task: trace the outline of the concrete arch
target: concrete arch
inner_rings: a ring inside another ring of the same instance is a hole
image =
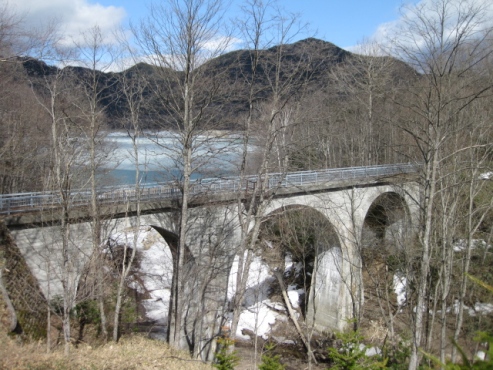
[[[281,216],[284,214],[299,211],[307,211],[312,212],[313,216],[318,215],[321,221],[327,229],[326,232],[322,232],[325,242],[330,243],[329,248],[332,246],[336,246],[339,248],[343,247],[340,234],[337,232],[336,227],[332,222],[332,221],[321,209],[314,207],[310,205],[293,203],[291,204],[283,205],[278,208],[272,210],[262,218],[264,220]],[[322,253],[328,250],[324,245],[319,245],[315,247],[318,249],[313,252],[317,253]],[[320,224],[316,226],[324,226]]]
[[[412,235],[412,225],[416,225],[417,210],[418,206],[415,197],[419,195],[419,190],[416,184],[408,184],[401,186],[384,184],[376,186],[350,187],[320,194],[305,194],[273,200],[266,209],[265,214],[270,214],[283,207],[309,207],[321,213],[335,229],[338,236],[340,249],[333,250],[331,256],[322,255],[318,258],[324,275],[318,278],[326,282],[319,291],[321,299],[314,302],[311,313],[312,323],[318,330],[343,330],[347,323],[347,319],[352,318],[363,302],[362,259],[361,251],[362,241],[365,237],[363,233],[368,214],[372,212],[387,201],[398,201],[398,207],[401,217],[388,216],[386,221],[388,233],[398,231],[405,232],[406,237]],[[337,306],[332,305],[333,299],[336,295],[329,279],[340,279],[341,283],[337,294]],[[333,270],[337,266],[338,276],[331,276],[329,271]],[[404,219],[401,223],[395,222]]]
[[[411,218],[411,210],[403,194],[391,190],[381,193],[372,199],[370,197],[371,202],[366,211],[361,228],[361,245],[364,247],[378,246],[386,243],[393,243],[400,248],[402,248],[406,238],[409,237],[412,223]]]
[[[347,315],[352,312],[348,304],[347,265],[351,263],[347,260],[347,256],[352,254],[345,250],[348,243],[344,241],[344,237],[329,217],[333,215],[323,205],[317,197],[308,198],[304,196],[305,204],[297,202],[296,199],[280,202],[273,202],[265,214],[264,219],[276,217],[286,213],[307,210],[313,214],[319,216],[326,229],[326,234],[322,236],[324,240],[317,240],[318,245],[314,245],[314,259],[313,271],[310,271],[311,277],[311,282],[308,294],[308,302],[305,314],[306,322],[320,330],[340,330],[345,326]]]

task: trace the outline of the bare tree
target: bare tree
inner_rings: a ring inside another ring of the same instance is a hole
[[[286,45],[293,37],[301,32],[295,15],[286,16],[277,8],[275,2],[254,1],[245,4],[242,12],[247,16],[240,25],[248,47],[247,56],[249,60],[248,69],[242,72],[241,84],[246,87],[248,99],[248,110],[243,120],[243,146],[239,169],[240,177],[247,188],[247,202],[243,202],[244,194],[239,193],[237,200],[239,226],[241,230],[241,236],[237,252],[239,258],[235,294],[232,304],[233,313],[231,331],[235,336],[242,307],[250,266],[265,210],[280,184],[289,166],[289,152],[288,147],[291,128],[299,122],[295,114],[298,101],[294,98],[304,91],[309,63],[301,57],[297,63],[286,60]],[[263,80],[267,82],[267,90],[271,96],[269,102],[262,102],[261,97],[266,86],[258,83]],[[254,142],[258,143],[256,157],[250,157],[249,148]],[[274,171],[278,172],[277,178],[268,178],[268,173]],[[267,50],[262,50],[274,44],[278,46]],[[252,158],[256,160],[255,167],[251,167]]]
[[[89,172],[89,182],[88,186],[91,192],[90,210],[91,220],[93,252],[95,256],[101,255],[102,242],[105,238],[103,217],[99,201],[99,188],[103,183],[101,177],[102,168],[112,147],[104,142],[106,123],[106,118],[103,98],[111,99],[112,97],[104,96],[105,89],[109,90],[115,82],[110,80],[102,73],[113,63],[115,50],[107,42],[99,27],[95,26],[84,34],[83,43],[76,45],[79,60],[84,67],[79,76],[79,82],[80,94],[83,98],[77,106],[79,110],[79,118],[85,128],[82,139],[87,146],[87,165]],[[102,335],[106,341],[108,337],[107,320],[106,316],[103,269],[97,267],[96,274],[97,293],[101,322]]]
[[[484,81],[485,72],[477,68],[479,63],[489,56],[492,51],[485,43],[492,30],[485,25],[486,5],[473,1],[435,0],[405,8],[403,26],[393,44],[393,53],[412,66],[419,74],[402,99],[396,101],[407,117],[402,116],[397,119],[398,127],[410,136],[417,148],[422,166],[421,183],[423,190],[421,205],[421,224],[419,230],[420,263],[419,272],[416,277],[417,291],[416,312],[414,316],[412,350],[409,369],[416,369],[418,365],[418,349],[422,344],[427,299],[429,292],[428,286],[431,258],[435,250],[433,239],[434,214],[439,201],[438,195],[442,192],[440,180],[447,175],[445,171],[451,143],[461,130],[470,129],[471,121],[457,120],[461,113],[469,109],[474,102],[485,97],[491,89],[491,84]],[[465,145],[459,149],[467,149],[469,145]]]
[[[315,321],[313,317],[317,308],[317,284],[316,277],[328,273],[319,269],[319,263],[324,253],[329,253],[334,245],[334,238],[333,229],[323,215],[314,210],[301,208],[283,209],[270,215],[268,219],[264,221],[258,242],[262,254],[262,258],[269,266],[272,273],[276,280],[289,316],[306,349],[309,366],[313,363],[317,363],[312,346],[311,340],[315,330]],[[292,302],[288,295],[288,290],[286,285],[295,286],[304,291],[299,297],[298,302]],[[286,261],[290,261],[290,266],[286,266]],[[298,316],[304,320],[298,320]]]
[[[460,199],[464,199],[466,202],[465,206],[459,207],[458,213],[465,209],[464,216],[461,220],[464,225],[464,235],[467,241],[464,261],[461,265],[463,274],[460,283],[460,287],[458,295],[459,303],[458,311],[456,317],[455,329],[453,338],[457,342],[463,326],[465,303],[464,301],[468,287],[467,275],[470,269],[472,251],[474,247],[474,238],[483,237],[485,241],[491,236],[478,233],[484,223],[493,206],[493,198],[485,201],[478,201],[478,197],[484,190],[486,186],[486,180],[482,176],[491,171],[490,157],[492,148],[491,144],[484,140],[492,135],[491,128],[483,114],[487,113],[482,109],[474,109],[474,118],[475,126],[467,137],[469,149],[465,154],[468,158],[462,162],[465,168],[461,171],[457,171],[457,177],[464,179],[464,188],[460,189],[466,194],[465,198],[459,195]],[[457,350],[454,346],[452,354],[452,360],[456,362]],[[478,104],[480,107],[484,104],[491,106],[490,99]]]
[[[60,240],[53,241],[60,247],[55,249],[59,254],[60,265],[56,268],[60,270],[59,274],[52,273],[49,267],[48,275],[58,275],[62,286],[62,317],[65,348],[65,354],[69,355],[71,340],[70,314],[76,303],[78,273],[80,273],[79,264],[78,245],[73,240],[71,228],[72,221],[71,214],[73,209],[72,196],[73,188],[80,184],[79,169],[84,167],[84,147],[73,137],[78,137],[82,134],[81,127],[78,126],[73,105],[77,97],[73,92],[73,81],[69,73],[65,70],[57,70],[56,74],[44,77],[42,94],[36,96],[39,103],[51,120],[51,149],[52,156],[49,175],[45,182],[45,189],[55,192],[60,197],[60,206],[58,210],[54,210],[54,217],[59,221],[58,234]],[[53,255],[46,257],[51,259]],[[53,297],[47,297],[48,301]]]
[[[204,161],[197,159],[197,152],[211,141],[207,130],[215,127],[219,118],[213,103],[221,87],[221,82],[217,75],[222,69],[218,69],[211,75],[206,75],[201,65],[224,51],[230,40],[224,29],[222,1],[216,0],[170,0],[153,4],[150,9],[151,16],[134,31],[143,54],[157,67],[156,71],[163,84],[153,86],[154,96],[161,110],[156,116],[159,121],[158,127],[171,130],[176,133],[177,147],[171,148],[179,174],[176,179],[181,192],[178,204],[177,227],[178,246],[175,258],[168,331],[169,342],[174,346],[184,348],[188,347],[184,330],[184,316],[188,310],[186,305],[194,303],[198,297],[188,296],[186,285],[189,278],[187,266],[191,261],[187,261],[186,244],[192,220],[189,219],[189,204],[192,200],[192,175],[204,165]],[[157,145],[162,145],[163,141],[156,140]],[[198,136],[204,135],[205,139]]]
[[[398,62],[394,59],[383,55],[383,49],[375,42],[367,41],[358,46],[356,50],[357,54],[350,54],[330,72],[332,88],[336,90],[336,94],[341,97],[335,109],[339,111],[339,115],[347,127],[352,127],[346,132],[352,137],[348,140],[354,141],[349,154],[353,159],[347,164],[352,165],[369,165],[396,162],[393,156],[389,158],[387,151],[391,150],[390,142],[385,135],[387,128],[383,124],[385,118],[386,106],[390,103],[390,99],[386,99],[387,91],[391,86],[392,78],[396,71]]]
[[[133,207],[135,216],[132,219],[136,220],[132,226],[134,230],[132,247],[129,251],[129,243],[125,243],[123,247],[123,257],[121,263],[121,271],[117,289],[113,328],[113,341],[117,342],[119,338],[120,315],[124,297],[124,291],[128,282],[127,278],[133,267],[137,249],[137,245],[140,229],[141,204],[140,200],[141,194],[141,173],[140,171],[142,163],[139,150],[138,143],[142,134],[140,114],[144,104],[144,92],[148,82],[144,77],[137,74],[131,75],[126,71],[120,75],[120,85],[122,90],[123,100],[128,108],[128,112],[124,125],[128,135],[132,142],[132,154],[135,165],[135,182],[134,186],[136,199]]]

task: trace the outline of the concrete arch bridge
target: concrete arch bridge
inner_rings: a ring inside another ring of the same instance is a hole
[[[269,181],[268,193],[257,217],[263,220],[274,219],[279,215],[302,209],[318,214],[322,225],[330,237],[324,242],[319,242],[315,252],[317,267],[313,274],[309,304],[306,308],[306,316],[319,330],[340,330],[353,314],[356,300],[361,299],[364,286],[361,277],[361,250],[386,241],[399,244],[413,235],[413,227],[417,222],[420,191],[416,181],[416,167],[407,164],[317,171],[267,175],[260,181]],[[246,213],[245,205],[249,196],[248,187],[259,180],[251,177],[248,182],[235,178],[217,180],[205,179],[195,184],[195,197],[191,204],[187,235],[187,270],[182,275],[188,282],[186,295],[190,298],[186,312],[195,312],[194,320],[184,317],[185,333],[191,333],[199,325],[206,334],[203,345],[220,332],[227,305],[228,280],[241,237],[238,213]],[[57,221],[57,210],[53,194],[34,193],[17,195],[19,199],[3,196],[0,202],[0,211],[13,239],[36,277],[45,296],[62,294],[61,277],[60,225]],[[178,218],[176,207],[178,190],[171,184],[161,184],[158,188],[144,189],[140,226],[150,226],[158,231],[174,256]],[[103,190],[100,197],[105,215],[102,232],[103,239],[126,230],[137,224],[134,206],[131,201],[131,188]],[[70,269],[75,285],[79,279],[93,252],[91,225],[86,208],[74,208],[70,225]],[[238,194],[245,199],[238,204]]]

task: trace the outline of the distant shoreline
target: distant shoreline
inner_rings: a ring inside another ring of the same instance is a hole
[[[234,130],[204,130],[196,134],[196,136],[212,137],[219,138],[238,138],[243,136],[242,131]],[[167,133],[172,134],[168,137],[172,137],[181,133],[175,130],[160,130],[146,129],[141,131],[145,136],[146,134],[153,135],[157,135],[160,133]],[[114,134],[119,134],[127,136],[128,132],[122,129],[115,129],[113,130],[109,130],[105,132],[107,135]]]

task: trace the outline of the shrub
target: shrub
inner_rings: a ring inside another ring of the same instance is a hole
[[[383,358],[387,359],[386,367],[390,369],[397,370],[405,370],[408,368],[408,364],[411,351],[409,343],[400,342],[395,346],[388,346],[384,345],[382,349]]]
[[[213,365],[216,369],[223,370],[234,370],[234,366],[239,362],[239,358],[236,351],[230,351],[230,347],[234,344],[234,340],[227,338],[219,338],[217,342],[219,349],[215,356],[215,362]]]
[[[366,347],[362,345],[363,336],[357,331],[351,331],[336,333],[336,338],[340,343],[340,347],[336,348],[332,347],[328,348],[328,353],[333,363],[332,367],[329,369],[340,370],[357,370],[368,369],[372,370],[381,369],[386,367],[386,360],[381,360],[378,356],[366,357]]]
[[[273,355],[272,351],[275,347],[275,345],[271,343],[267,343],[265,349],[265,351],[262,356],[262,362],[259,366],[259,370],[284,370],[285,366],[280,363],[280,355]]]

